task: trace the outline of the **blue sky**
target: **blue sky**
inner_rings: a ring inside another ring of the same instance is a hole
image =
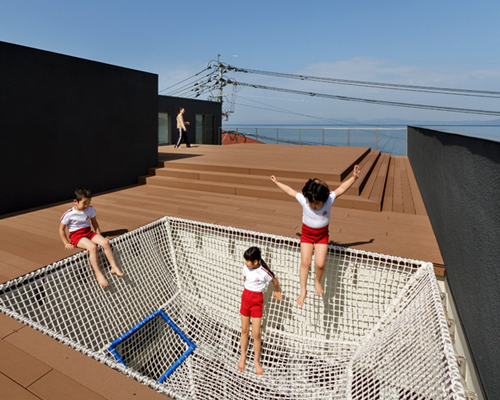
[[[425,0],[416,2],[391,1],[341,1],[333,0],[309,1],[277,0],[259,1],[154,0],[136,1],[78,1],[0,0],[0,40],[17,44],[159,74],[159,90],[163,90],[200,71],[220,53],[222,62],[244,68],[353,80],[494,91],[500,91],[500,23],[500,1]],[[354,118],[360,121],[383,118],[398,118],[406,120],[429,120],[453,122],[463,120],[490,120],[495,118],[478,115],[419,110],[314,98],[264,90],[239,87],[234,98],[234,111],[229,123],[301,123],[341,122]],[[500,111],[500,99],[479,99],[322,84],[239,73],[228,76],[242,82],[354,97]],[[224,92],[231,95],[232,87],[228,86]],[[277,107],[287,112],[272,112]]]

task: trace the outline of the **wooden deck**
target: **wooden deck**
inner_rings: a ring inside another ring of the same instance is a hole
[[[332,211],[330,239],[337,244],[375,252],[433,262],[437,274],[444,274],[443,261],[407,157],[393,157],[365,148],[354,148],[247,144],[228,146],[199,146],[189,149],[163,146],[159,148],[159,165],[132,187],[96,195],[92,202],[98,213],[98,220],[102,231],[109,236],[116,236],[168,215],[297,238],[301,224],[301,209],[297,203],[274,186],[268,178],[272,174],[299,191],[307,178],[317,177],[327,181],[332,189],[349,177],[354,163],[362,166],[362,176],[348,193],[337,200]],[[162,399],[166,397],[0,313],[0,399]],[[0,282],[8,281],[75,253],[65,251],[58,234],[59,218],[71,205],[70,194],[66,202],[20,213],[0,217]]]

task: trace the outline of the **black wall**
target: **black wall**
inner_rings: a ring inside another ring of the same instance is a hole
[[[491,141],[414,127],[408,127],[408,155],[445,263],[446,272],[452,292],[487,399],[500,399],[500,173],[500,143]]]
[[[196,127],[196,123],[195,118],[196,114],[214,115],[215,119],[214,143],[206,143],[209,144],[221,144],[220,128],[222,125],[222,106],[220,102],[216,102],[203,100],[190,99],[167,96],[158,96],[158,111],[164,113],[171,113],[171,125],[170,129],[172,138],[171,144],[175,144],[178,139],[178,132],[176,122],[176,118],[179,108],[185,108],[184,120],[190,122],[190,124],[187,128],[188,137],[191,143],[195,143]]]
[[[87,186],[95,193],[137,183],[138,177],[147,173],[147,169],[157,164],[157,135],[158,113],[157,75],[114,66],[6,43],[0,41],[0,186],[2,193],[0,200],[0,215],[72,198],[74,190],[80,186]]]

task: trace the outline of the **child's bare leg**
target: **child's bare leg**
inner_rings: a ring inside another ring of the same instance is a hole
[[[315,279],[315,283],[316,295],[320,295],[323,294],[323,288],[321,284],[321,280],[323,275],[325,271],[325,267],[326,257],[328,250],[328,245],[324,244],[315,244],[315,272],[316,274]]]
[[[314,245],[309,243],[301,243],[301,263],[299,272],[300,286],[300,294],[297,300],[297,304],[302,307],[304,303],[307,292],[307,281],[309,272],[309,268],[311,263]]]
[[[248,338],[250,323],[250,317],[245,316],[241,315],[242,328],[241,335],[241,355],[240,360],[238,364],[238,368],[240,371],[244,371],[245,367],[246,358],[246,354],[248,342]]]
[[[98,234],[92,238],[92,241],[102,247],[107,258],[110,264],[111,268],[110,272],[117,275],[118,276],[123,276],[123,272],[120,270],[116,264],[111,246],[109,244],[109,240]]]
[[[98,261],[98,257],[97,246],[93,243],[87,238],[83,238],[78,242],[77,247],[82,248],[88,250],[89,254],[89,260],[91,265],[93,269],[97,280],[99,284],[103,287],[110,285],[100,270]]]
[[[263,369],[260,363],[261,343],[261,338],[260,334],[261,326],[261,318],[252,318],[252,334],[254,341],[254,363],[256,370],[256,375],[263,375]]]

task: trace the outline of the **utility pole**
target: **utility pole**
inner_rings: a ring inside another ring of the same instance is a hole
[[[218,80],[218,92],[219,92],[217,97],[219,102],[221,103],[221,107],[222,109],[223,97],[223,67],[221,63],[220,62],[220,54],[217,54],[217,60]],[[229,118],[229,112],[222,112],[222,116],[223,120],[227,121]]]
[[[218,79],[219,87],[219,96],[218,94],[219,102],[222,103],[223,101],[223,91],[222,72],[222,66],[219,59],[220,58],[220,54],[218,54],[217,57],[217,67],[219,74],[219,81]]]
[[[208,100],[219,102],[221,103],[221,110],[224,99],[223,88],[225,84],[223,73],[226,72],[224,65],[220,61],[220,54],[217,54],[217,64],[215,68],[218,73],[216,78],[211,77],[206,84],[200,84],[199,88],[195,90],[200,90],[201,87],[204,90],[210,90],[211,94],[208,98]],[[223,120],[227,121],[229,117],[229,113],[231,113],[234,111],[227,111],[222,113]],[[213,95],[212,92],[213,89],[218,90],[218,95]],[[214,84],[208,84],[215,79],[217,82]],[[214,68],[212,65],[211,68]]]

